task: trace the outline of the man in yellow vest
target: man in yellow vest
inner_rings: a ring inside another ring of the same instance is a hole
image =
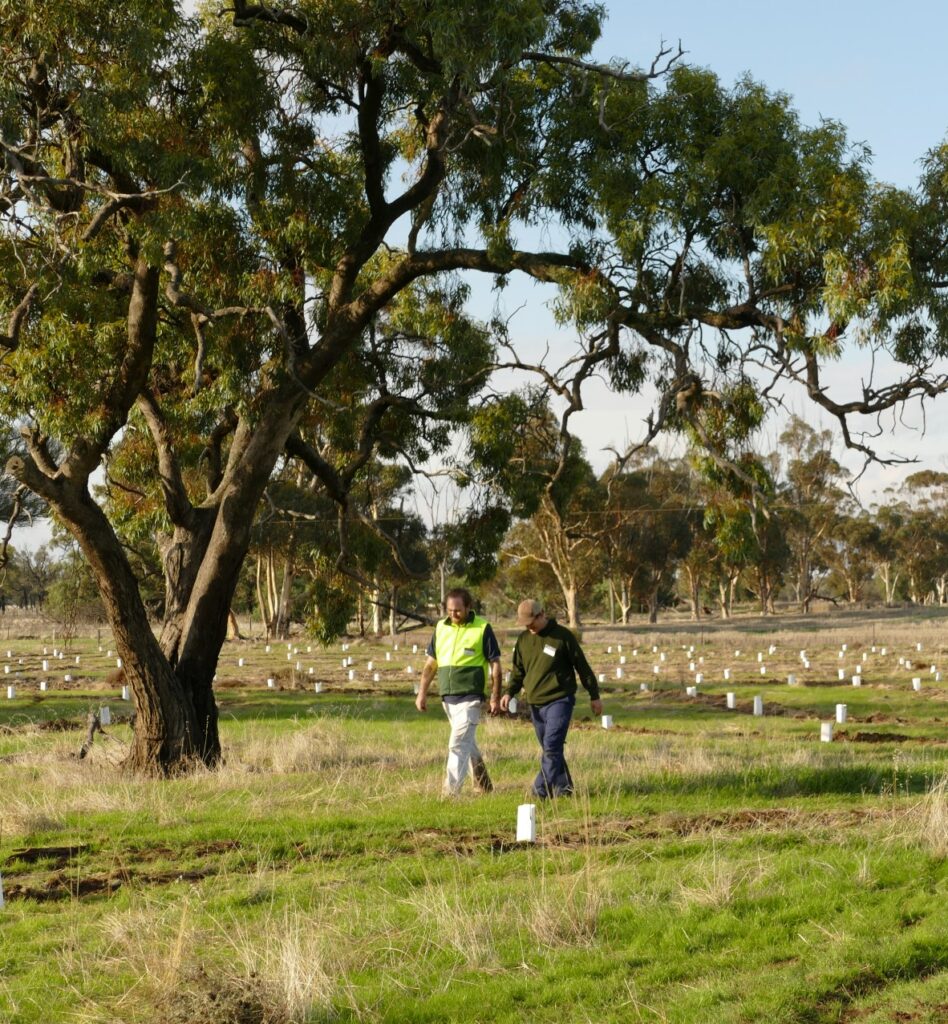
[[[476,730],[480,717],[488,676],[491,682],[490,712],[495,715],[499,709],[501,688],[500,649],[490,623],[473,612],[473,598],[467,589],[457,588],[448,592],[446,598],[447,618],[438,621],[427,651],[427,659],[423,668],[416,703],[419,712],[426,712],[428,689],[437,671],[439,694],[451,726],[445,777],[442,792],[444,796],[455,796],[460,793],[470,767],[476,789],[488,793],[493,787],[476,740]]]

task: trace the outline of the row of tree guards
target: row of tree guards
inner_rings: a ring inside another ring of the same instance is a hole
[[[657,676],[689,673],[696,685],[704,683],[714,660],[728,661],[711,646],[705,645],[701,648],[705,653],[698,654],[695,645],[681,645],[680,664],[669,660],[676,652],[652,644],[650,652],[627,646],[619,643],[606,645],[602,657],[615,659],[615,678],[620,679],[636,669],[629,659],[648,661],[652,658],[651,675]],[[5,675],[47,674],[52,663],[46,646],[41,653],[28,651],[14,653],[13,649],[7,649],[3,669]],[[852,670],[853,685],[861,685],[864,670],[876,660],[878,668],[891,669],[881,661],[889,656],[888,646],[873,644],[857,656],[849,650],[849,644],[843,641],[836,655],[836,662],[850,656],[856,662]],[[731,679],[735,671],[732,665],[750,659],[763,677],[770,673],[764,658],[778,656],[778,646],[772,642],[766,650],[757,651],[753,656],[739,648],[734,648],[732,660],[719,669],[725,683]],[[273,662],[274,646],[268,643],[262,646],[263,660],[259,656],[259,644],[241,645],[241,650],[232,663],[238,670],[255,671]],[[323,663],[304,665],[304,659],[313,657],[313,647],[288,643],[285,655],[293,671],[312,676],[327,671]],[[393,653],[398,653],[400,645],[396,642],[392,648],[366,658],[364,668],[377,682],[382,679],[381,671],[391,674],[394,665]],[[118,670],[123,669],[123,659],[100,645],[98,660],[93,654],[85,663],[96,671],[109,662]],[[923,642],[915,642],[913,649],[914,659],[901,654],[897,659],[897,669],[906,672],[917,670],[923,649]],[[343,641],[341,665],[350,679],[358,677],[355,654],[350,654],[351,643]],[[822,673],[828,671],[825,665],[814,667],[807,649],[799,649],[798,657],[803,671]],[[410,663],[394,671],[410,676],[415,673],[416,667]],[[936,682],[941,682],[941,672],[933,662],[928,670]],[[54,648],[51,656],[54,661],[66,660],[66,651]],[[834,670],[840,682],[850,673],[841,665]],[[78,679],[71,670],[63,674],[63,681],[70,684]],[[787,682],[794,686],[798,676],[792,672],[787,675]],[[79,654],[69,656],[78,668],[83,658]],[[410,647],[411,654],[417,656],[421,647],[415,642]],[[607,674],[601,671],[598,676],[600,682],[606,682]],[[267,674],[268,684],[275,683],[277,677]],[[123,694],[129,693],[129,686],[122,685]]]
[[[697,655],[695,646],[681,644],[682,660],[687,660],[687,670],[693,678],[693,684],[685,686],[686,697],[697,699],[700,687],[705,681],[705,673],[697,669],[706,664],[706,655]],[[606,645],[604,654],[619,659],[615,670],[617,678],[623,678],[623,666],[628,665],[628,656],[623,652],[623,644]],[[652,673],[657,676],[672,653],[652,644],[650,655],[659,659],[652,666]],[[350,643],[342,643],[342,667],[347,670],[349,681],[356,679],[356,671],[350,667],[354,662],[354,656],[349,654]],[[888,647],[873,645],[861,653],[861,664],[867,663],[871,657],[886,658]],[[12,649],[7,649],[5,670],[9,671],[11,661],[16,657],[16,665],[22,669],[30,655],[15,656]],[[752,714],[758,717],[764,716],[763,696],[755,695],[752,699]],[[831,741],[833,737],[833,722],[822,722],[820,740]],[[111,723],[110,707],[102,706],[98,713],[98,722],[102,727]],[[725,693],[725,707],[730,710],[737,710],[737,696],[735,690]],[[847,720],[847,704],[836,704],[836,723],[841,724]],[[898,668],[904,671],[913,671],[915,667],[911,659],[901,655],[898,659]],[[852,686],[859,687],[863,684],[862,665],[858,665],[851,679]],[[765,651],[758,651],[754,663],[759,664],[761,676],[768,671],[763,663]],[[810,669],[811,663],[806,649],[800,649],[798,656],[804,667]],[[602,715],[601,722],[603,729],[614,728],[613,715]],[[301,653],[301,648],[288,643],[286,655],[290,659]],[[914,675],[911,679],[912,689],[917,692],[922,689],[922,678]],[[849,654],[849,644],[844,642],[837,653],[837,661]],[[936,684],[941,681],[941,674],[933,663],[929,670]],[[131,698],[130,688],[124,684],[121,689],[121,699],[127,702]],[[788,686],[798,685],[797,673],[789,673],[786,678]],[[323,680],[313,682],[313,692],[320,694],[324,692]],[[16,685],[7,686],[7,698],[13,700],[17,695]],[[247,666],[247,656],[241,655],[235,660],[239,669]],[[723,681],[730,681],[733,669],[726,667],[722,670]],[[267,676],[266,683],[268,689],[276,689],[276,677]],[[40,679],[38,685],[41,692],[48,691],[48,679]],[[55,659],[64,660],[65,652],[54,648],[52,655]],[[766,653],[772,656],[778,653],[778,646],[771,642]],[[923,644],[916,641],[913,652],[916,657],[923,652]],[[366,670],[371,674],[375,666],[374,658],[366,661]],[[839,683],[846,678],[846,670],[840,667],[837,671]],[[273,655],[273,646],[267,643],[262,651],[266,655]],[[640,692],[650,692],[648,682],[640,682]],[[639,648],[633,647],[630,654],[633,659],[639,658]],[[390,664],[392,652],[384,651],[385,662]],[[41,663],[44,672],[48,667],[48,659],[44,656]],[[734,649],[734,658],[741,659],[741,649]],[[409,665],[404,674],[411,677],[414,669]],[[104,654],[107,660],[112,660],[113,652],[109,650]],[[380,683],[380,673],[373,672],[373,680]],[[417,654],[419,645],[413,643],[411,652]],[[68,672],[63,678],[66,683],[73,681]],[[599,673],[599,681],[605,683],[605,673]],[[308,674],[314,674],[315,666],[309,666]],[[302,662],[296,661],[296,669],[301,670]],[[44,646],[42,654],[47,656],[50,652]],[[512,704],[511,712],[516,714],[516,705]],[[121,659],[117,658],[117,667],[121,669]],[[711,660],[711,652],[707,651],[707,660]],[[418,692],[418,685],[414,684],[414,693]],[[306,653],[313,652],[310,644]]]

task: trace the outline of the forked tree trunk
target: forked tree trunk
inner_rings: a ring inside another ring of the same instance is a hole
[[[885,600],[886,606],[891,606],[894,602],[894,596],[901,573],[893,571],[892,564],[888,562],[883,562],[878,565],[879,572],[882,579],[885,591]]]
[[[126,762],[134,771],[165,773],[196,758],[212,764],[219,758],[220,750],[217,729],[217,709],[212,697],[209,705],[201,691],[188,686],[177,676],[154,634],[141,598],[137,582],[123,550],[102,511],[88,498],[79,508],[73,507],[69,525],[94,574],[123,664],[123,669],[134,699],[136,718],[131,747]]]
[[[731,573],[723,580],[719,580],[718,586],[719,592],[719,601],[722,618],[727,619],[731,618],[738,576],[739,575]]]
[[[629,596],[630,590],[627,580],[623,579],[621,588],[620,601],[620,608],[621,622],[628,625],[629,616],[632,606],[632,601]]]

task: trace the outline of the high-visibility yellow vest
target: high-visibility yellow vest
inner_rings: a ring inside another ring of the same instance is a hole
[[[442,619],[437,623],[435,631],[435,658],[438,664],[438,686],[440,696],[468,694],[479,694],[483,699],[489,671],[483,649],[484,633],[488,624],[485,618],[475,615],[471,620],[460,625],[455,625]]]

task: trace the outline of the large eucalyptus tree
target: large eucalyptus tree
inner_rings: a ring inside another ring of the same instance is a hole
[[[518,275],[559,286],[561,316],[578,331],[579,356],[549,385],[582,407],[582,382],[600,372],[629,394],[651,379],[659,396],[646,436],[672,426],[711,444],[722,423],[744,419],[750,362],[801,381],[813,399],[843,419],[946,386],[929,371],[934,348],[923,317],[898,336],[903,371],[891,387],[870,386],[849,404],[830,399],[820,367],[841,353],[849,324],[858,323],[863,344],[882,344],[893,317],[909,317],[929,282],[910,259],[938,256],[937,194],[920,215],[911,197],[876,190],[838,125],[802,128],[784,99],[748,82],[726,92],[710,73],[668,68],[675,55],[664,54],[647,70],[589,63],[602,9],[581,0],[388,0],[206,1],[194,16],[173,0],[130,0],[104,10],[91,0],[23,0],[0,5],[0,301],[5,318],[0,393],[3,415],[23,425],[28,450],[10,460],[7,472],[46,502],[79,543],[98,581],[139,712],[129,766],[164,772],[221,756],[212,679],[255,514],[280,460],[300,458],[338,508],[343,540],[359,475],[375,454],[416,464],[445,445],[448,425],[465,422],[493,362],[491,333],[466,315],[458,274]],[[154,635],[125,546],[130,533],[158,539],[166,580],[163,622]],[[89,482],[104,463],[110,493],[104,501]]]

